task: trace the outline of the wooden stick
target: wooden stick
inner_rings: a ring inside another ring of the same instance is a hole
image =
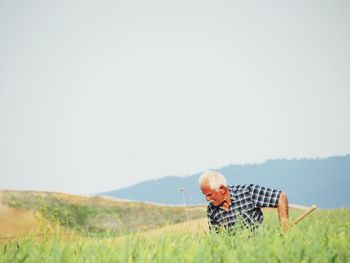
[[[316,205],[312,205],[311,208],[310,207],[307,211],[306,210],[303,214],[293,221],[293,225],[295,225],[299,223],[301,221],[312,212],[318,207]]]

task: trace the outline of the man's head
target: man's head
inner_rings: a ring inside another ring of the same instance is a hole
[[[215,206],[222,206],[225,201],[227,201],[228,191],[227,186],[227,182],[224,176],[221,174],[217,172],[213,171],[205,171],[201,176],[199,179],[199,185],[202,192],[205,196],[207,201],[211,203]]]

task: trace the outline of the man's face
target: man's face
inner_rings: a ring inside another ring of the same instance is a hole
[[[206,201],[211,203],[215,206],[221,206],[225,200],[225,190],[221,187],[217,190],[212,190],[207,184],[201,186],[201,190],[203,194],[206,198]]]

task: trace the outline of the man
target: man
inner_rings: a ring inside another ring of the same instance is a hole
[[[280,223],[284,230],[288,231],[288,202],[286,194],[278,190],[268,188],[252,184],[236,185],[228,186],[225,177],[220,173],[213,171],[206,171],[201,176],[199,180],[199,185],[203,194],[208,202],[207,213],[210,232],[214,231],[218,232],[222,228],[230,231],[234,230],[234,227],[239,219],[240,219],[246,228],[255,229],[263,222],[263,214],[261,210],[262,207],[273,207],[277,208]]]

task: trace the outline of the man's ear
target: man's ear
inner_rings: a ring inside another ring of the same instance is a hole
[[[225,193],[227,192],[227,187],[223,185],[222,184],[219,188],[220,193],[224,194]]]

